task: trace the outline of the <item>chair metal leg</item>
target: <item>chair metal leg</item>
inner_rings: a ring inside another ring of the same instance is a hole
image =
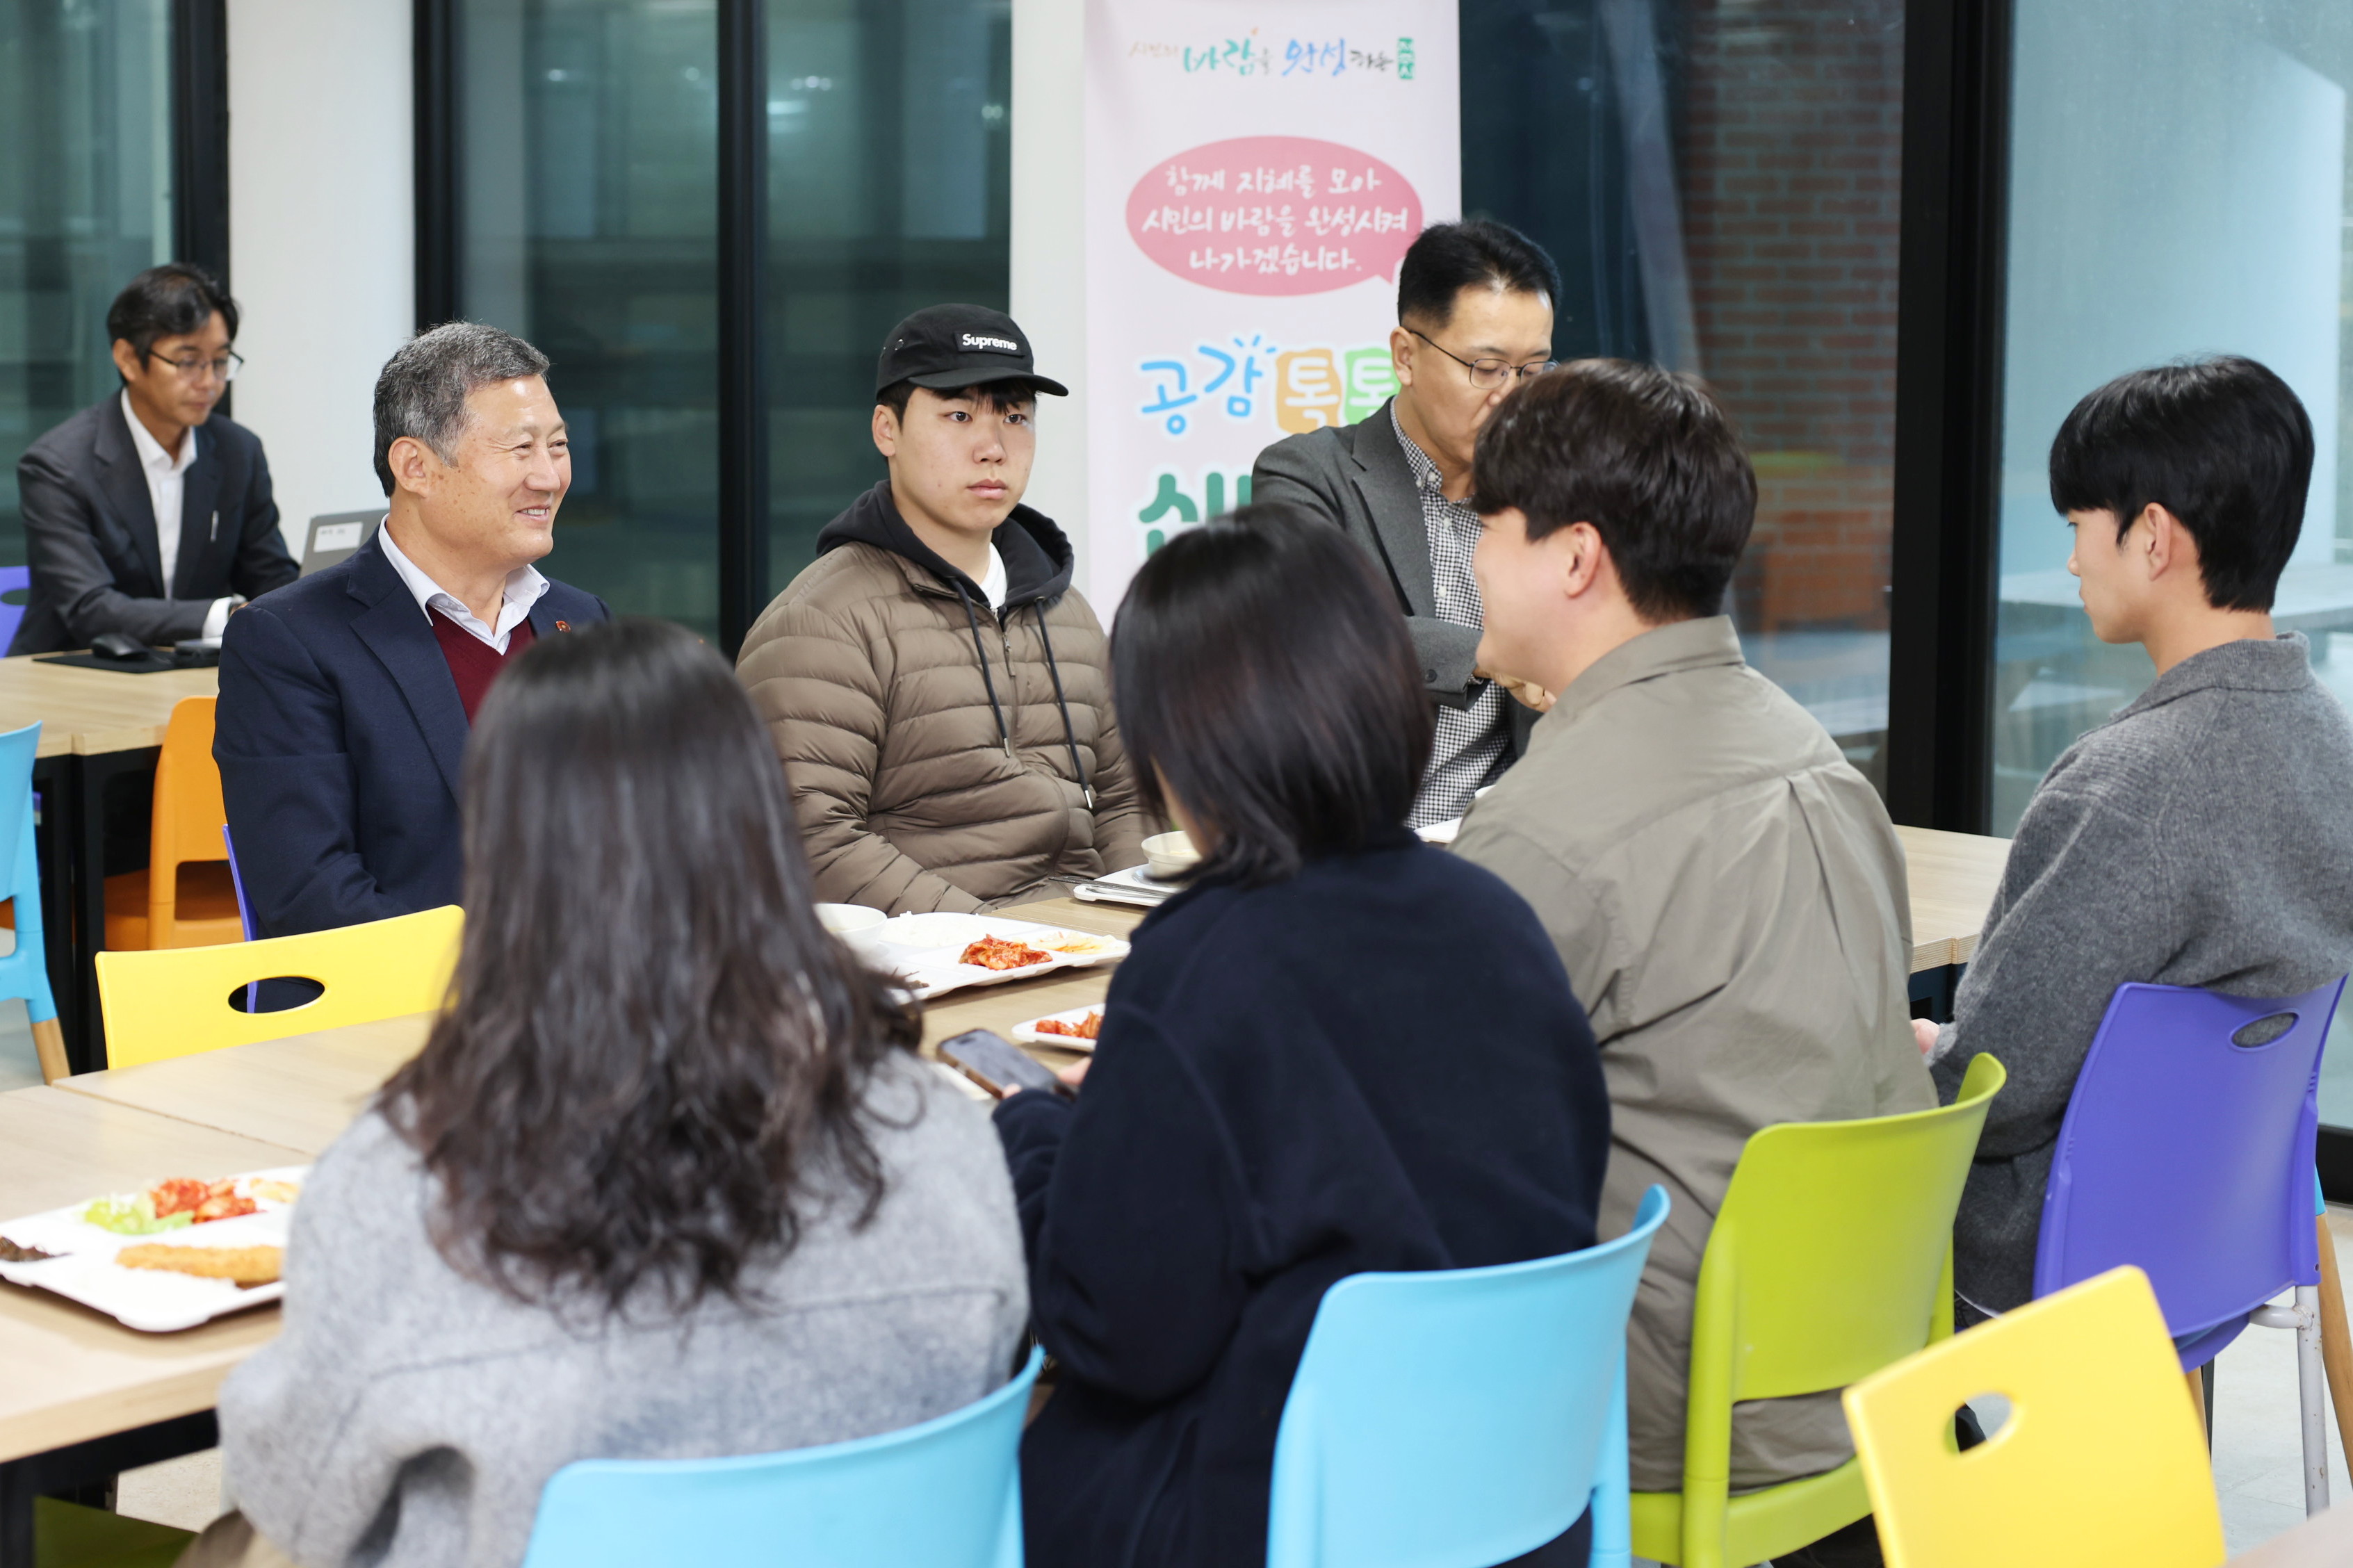
[[[2319,1289],[2323,1361],[2341,1443],[2349,1461],[2353,1461],[2353,1333],[2349,1333],[2343,1288],[2333,1237],[2325,1216],[2316,1220],[2321,1276]]]
[[[52,1084],[69,1074],[62,1028],[57,1018],[32,1023],[30,1027],[44,1083]]]
[[[2328,1480],[2319,1286],[2301,1285],[2295,1288],[2292,1308],[2261,1307],[2250,1314],[2250,1322],[2262,1326],[2291,1330],[2296,1336],[2300,1420],[2306,1515],[2323,1511],[2328,1504]]]
[[[2306,1499],[2307,1516],[2325,1510],[2328,1505],[2328,1480],[2326,1396],[2323,1391],[2323,1353],[2318,1287],[2299,1285],[2295,1291],[2299,1392]]]

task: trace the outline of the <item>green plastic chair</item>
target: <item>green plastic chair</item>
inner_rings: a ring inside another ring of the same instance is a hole
[[[1952,1334],[1951,1227],[1990,1100],[2007,1079],[2000,1063],[1982,1054],[1973,1061],[1954,1105],[1875,1120],[1770,1125],[1748,1140],[1712,1229],[1698,1279],[1688,1383],[1683,1490],[1631,1494],[1633,1552],[1680,1568],[1732,1568],[1766,1562],[1863,1518],[1872,1510],[1858,1459],[1832,1470],[1733,1497],[1728,1489],[1734,1404],[1840,1389]]]
[[[192,1532],[51,1498],[34,1500],[36,1568],[171,1568],[195,1537]]]

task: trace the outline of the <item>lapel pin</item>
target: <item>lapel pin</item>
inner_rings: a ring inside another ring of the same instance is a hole
[[[567,621],[559,619],[554,622],[555,629],[560,632],[568,632],[570,628]]]

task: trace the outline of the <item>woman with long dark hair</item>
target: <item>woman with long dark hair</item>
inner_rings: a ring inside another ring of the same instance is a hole
[[[228,1381],[220,1404],[228,1483],[260,1542],[308,1563],[512,1564],[522,1559],[543,1481],[572,1459],[750,1454],[867,1436],[945,1414],[1002,1384],[1026,1314],[1019,1242],[1002,1161],[985,1119],[915,1053],[916,1023],[818,921],[785,778],[743,690],[723,659],[679,627],[640,620],[589,628],[536,645],[502,676],[485,702],[465,765],[466,929],[450,1004],[424,1048],[319,1162],[295,1212],[282,1334]]]
[[[1527,905],[1493,875],[1421,843],[1403,826],[1431,745],[1432,720],[1407,630],[1359,552],[1335,529],[1260,507],[1170,540],[1140,571],[1118,616],[1113,639],[1116,709],[1139,779],[1194,837],[1202,858],[1190,887],[1148,917],[1113,981],[1098,1047],[1075,1103],[1030,1091],[997,1109],[1028,1243],[1035,1331],[1061,1364],[1059,1388],[1023,1441],[1024,1511],[1030,1568],[1237,1567],[1263,1562],[1274,1439],[1290,1384],[1324,1291],[1350,1273],[1495,1265],[1590,1246],[1608,1150],[1609,1109],[1593,1038],[1553,945]],[[1529,1561],[1583,1563],[1582,1525]]]

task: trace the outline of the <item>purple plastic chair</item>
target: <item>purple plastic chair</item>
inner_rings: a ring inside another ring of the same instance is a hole
[[[2063,1124],[2044,1197],[2033,1287],[2039,1298],[2126,1263],[2143,1268],[2154,1288],[2186,1373],[2205,1365],[2250,1323],[2297,1330],[2306,1512],[2327,1507],[2327,1482],[2314,1198],[2317,1075],[2329,1024],[2347,981],[2342,978],[2297,997],[2257,1000],[2196,989],[2130,983],[2117,988],[2091,1047]],[[2263,1304],[2292,1286],[2295,1306],[2286,1310]]]
[[[0,655],[10,645],[26,612],[26,604],[0,599]],[[28,592],[30,580],[29,566],[5,566],[0,568],[0,594]]]

